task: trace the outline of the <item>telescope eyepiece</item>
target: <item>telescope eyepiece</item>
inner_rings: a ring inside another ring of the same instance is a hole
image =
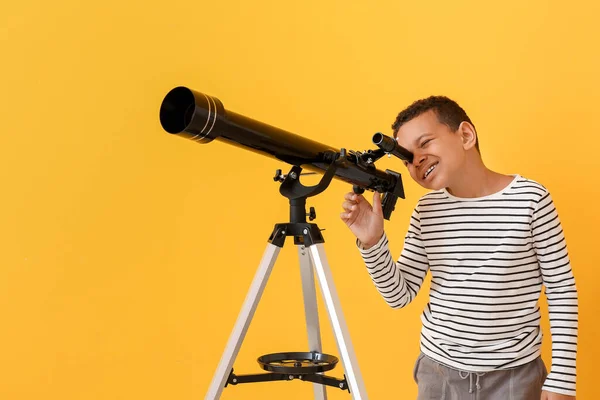
[[[387,153],[391,154],[411,164],[413,160],[413,154],[408,150],[400,146],[395,139],[394,139],[379,132],[374,135],[372,139],[373,143],[377,145],[381,149]]]
[[[375,144],[383,150],[389,153],[393,152],[394,149],[396,145],[395,144],[396,142],[391,138],[381,133],[376,133],[373,137],[373,143]]]

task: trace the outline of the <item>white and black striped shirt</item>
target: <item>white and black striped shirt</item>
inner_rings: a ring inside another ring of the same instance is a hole
[[[543,390],[575,396],[576,356],[578,333],[578,296],[560,220],[549,191],[537,182],[516,175],[511,184],[498,193],[478,198],[458,198],[443,190],[431,192],[421,197],[412,215],[402,252],[397,262],[393,261],[385,234],[375,246],[366,250],[356,241],[368,271],[378,291],[392,308],[402,308],[414,299],[421,287],[427,272],[432,271],[429,301],[423,312],[420,346],[423,353],[443,364],[463,371],[482,372],[512,368],[533,360],[540,355],[542,339],[538,301],[544,284],[548,302],[552,341],[552,365]]]

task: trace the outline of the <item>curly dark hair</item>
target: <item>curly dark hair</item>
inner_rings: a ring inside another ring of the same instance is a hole
[[[392,125],[394,139],[397,138],[398,131],[401,126],[407,122],[432,109],[437,116],[439,122],[448,126],[454,133],[458,128],[461,122],[466,121],[474,125],[466,113],[464,109],[459,106],[455,101],[445,96],[430,96],[416,101],[399,113],[395,121]],[[475,145],[478,152],[480,153],[478,137]]]

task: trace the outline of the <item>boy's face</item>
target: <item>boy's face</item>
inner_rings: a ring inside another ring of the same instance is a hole
[[[412,178],[419,184],[427,189],[438,190],[450,186],[464,164],[466,153],[469,147],[465,145],[461,132],[462,124],[458,132],[454,132],[447,125],[440,123],[434,111],[430,110],[407,122],[400,127],[396,139],[399,145],[411,151],[414,155],[412,163],[404,162],[408,169]]]

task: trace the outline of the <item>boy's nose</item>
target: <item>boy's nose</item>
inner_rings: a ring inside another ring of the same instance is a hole
[[[415,153],[414,155],[413,164],[417,168],[425,161],[426,157],[422,155],[419,155]]]

